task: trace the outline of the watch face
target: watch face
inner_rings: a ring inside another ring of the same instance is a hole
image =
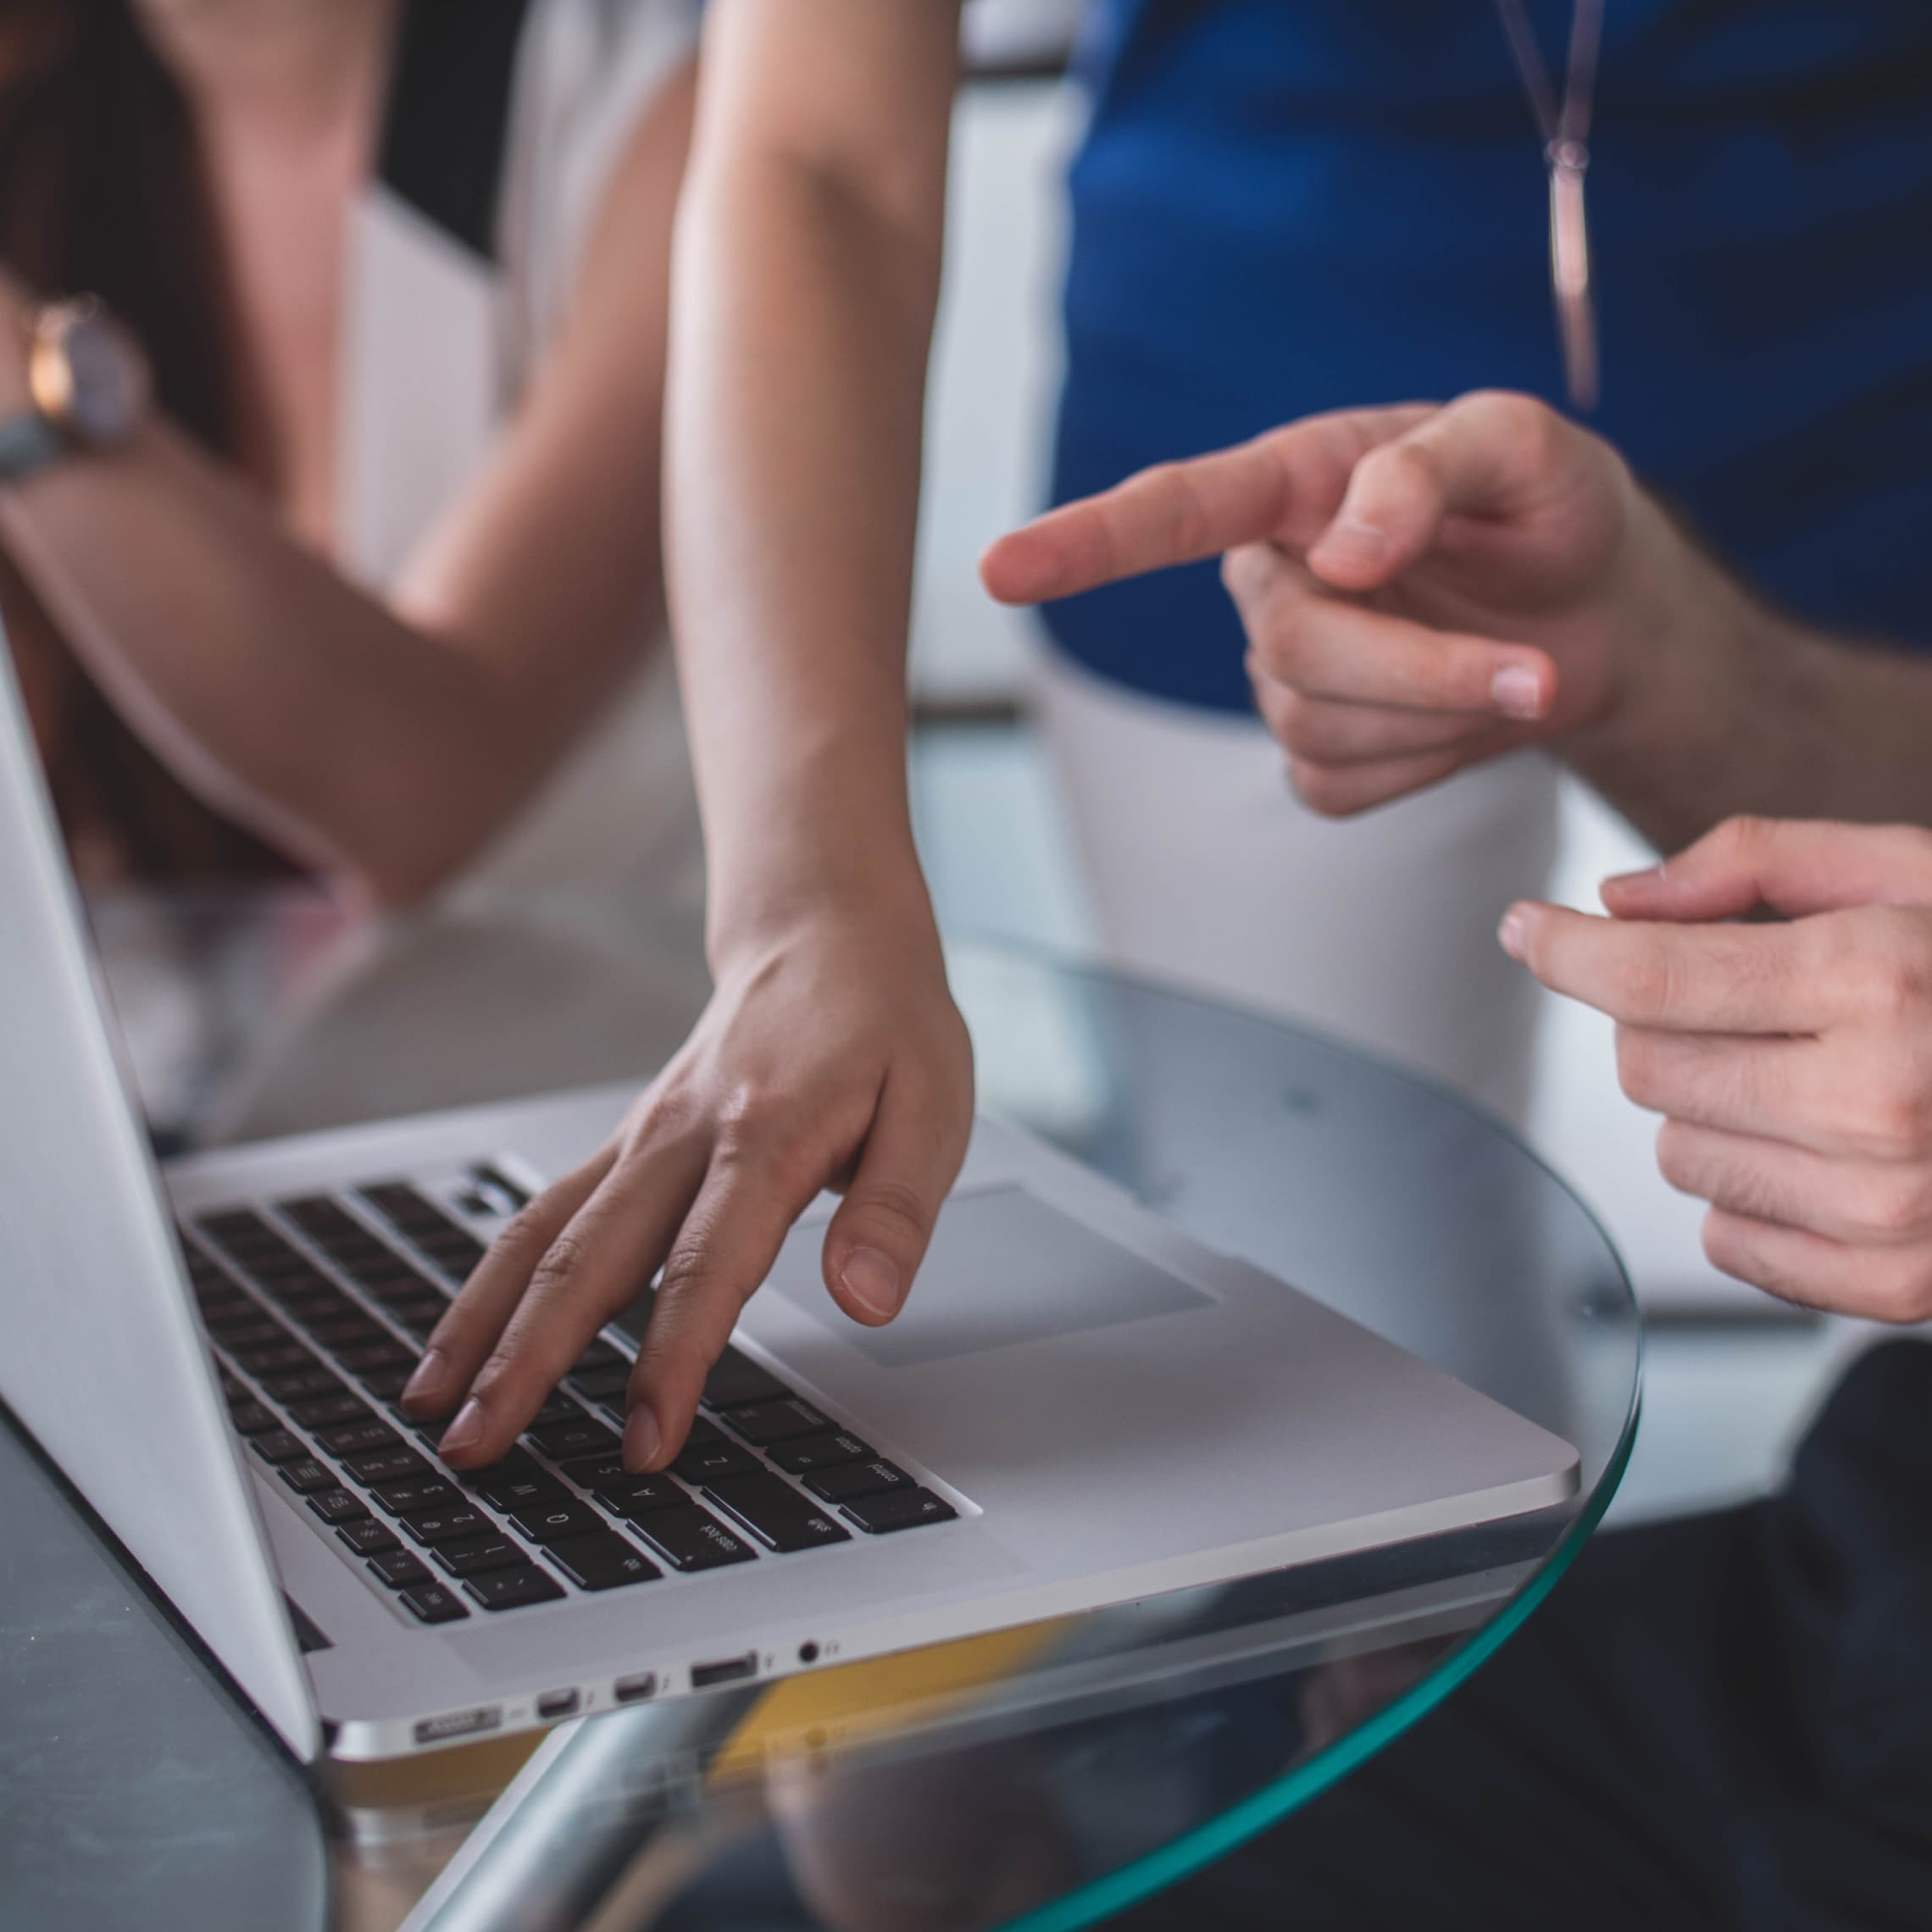
[[[137,425],[145,403],[146,380],[138,355],[122,337],[114,322],[97,314],[75,319],[65,331],[64,343],[70,383],[64,416],[69,431],[86,444],[109,447],[126,439]]]

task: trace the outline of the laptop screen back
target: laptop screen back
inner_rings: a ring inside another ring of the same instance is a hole
[[[0,638],[0,1396],[195,1629],[291,1748],[306,1760],[319,1748],[318,1724],[259,1522],[203,1342],[142,1128],[121,1072],[75,889],[3,638]]]

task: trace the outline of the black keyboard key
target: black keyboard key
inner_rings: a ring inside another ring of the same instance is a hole
[[[447,1238],[473,1239],[442,1208],[405,1182],[374,1183],[358,1190],[363,1199],[369,1202],[389,1223],[414,1241],[428,1243]]]
[[[341,1457],[371,1451],[400,1447],[400,1439],[394,1430],[372,1416],[365,1421],[353,1422],[320,1431],[316,1436],[317,1445],[328,1455]]]
[[[358,1377],[369,1372],[414,1368],[419,1358],[418,1353],[399,1341],[386,1337],[383,1341],[364,1344],[333,1352],[333,1359],[341,1366]]]
[[[412,1216],[428,1215],[441,1219],[441,1213],[419,1191],[408,1182],[398,1180],[378,1180],[358,1185],[355,1191],[386,1218],[405,1226]]]
[[[637,1530],[671,1568],[683,1574],[699,1571],[753,1559],[754,1552],[744,1540],[696,1505],[683,1508],[649,1513],[633,1519]]]
[[[453,1280],[464,1281],[480,1263],[486,1252],[484,1243],[467,1232],[452,1228],[448,1232],[411,1237],[415,1246]]]
[[[707,1407],[719,1410],[787,1399],[792,1392],[770,1372],[734,1347],[729,1346],[708,1375],[701,1398]]]
[[[433,1583],[398,1591],[397,1600],[420,1621],[426,1624],[439,1624],[464,1618],[469,1613],[458,1601],[441,1585]]]
[[[326,1429],[376,1420],[372,1410],[357,1397],[346,1392],[288,1404],[289,1415],[297,1424],[308,1429]]]
[[[374,1487],[372,1493],[378,1505],[390,1514],[404,1515],[420,1511],[458,1507],[464,1500],[456,1485],[445,1478],[433,1474],[425,1477],[406,1479],[401,1482]]]
[[[529,1541],[543,1546],[602,1531],[604,1526],[596,1513],[575,1499],[548,1505],[528,1505],[508,1512],[511,1526]]]
[[[369,1572],[388,1588],[401,1590],[433,1583],[433,1573],[417,1557],[405,1551],[397,1550],[375,1556],[366,1566]]]
[[[370,1556],[400,1549],[399,1539],[387,1527],[372,1518],[366,1518],[338,1527],[337,1536],[347,1547],[361,1555]]]
[[[568,1385],[574,1392],[593,1402],[601,1403],[606,1401],[621,1398],[626,1391],[631,1371],[630,1364],[620,1360],[613,1363],[574,1373],[567,1378]]]
[[[287,1330],[251,1303],[239,1303],[231,1311],[211,1314],[204,1311],[204,1326],[217,1345],[231,1354],[239,1350],[256,1350],[270,1344],[288,1341]]]
[[[302,1440],[289,1431],[279,1429],[253,1435],[250,1446],[256,1453],[272,1464],[292,1463],[308,1455],[308,1446]]]
[[[254,1211],[242,1208],[213,1212],[197,1217],[195,1224],[198,1229],[219,1240],[227,1235],[238,1232],[266,1231],[266,1226]]]
[[[337,1322],[369,1320],[365,1311],[343,1291],[330,1285],[319,1284],[292,1294],[276,1296],[278,1306],[307,1333],[326,1330]]]
[[[379,1401],[391,1402],[397,1398],[413,1375],[414,1365],[413,1362],[391,1368],[364,1372],[358,1378],[361,1385]]]
[[[605,1485],[594,1491],[594,1500],[608,1512],[630,1518],[663,1509],[687,1507],[690,1502],[689,1492],[664,1475],[641,1477],[627,1476],[625,1481]]]
[[[596,1592],[659,1578],[663,1573],[625,1538],[606,1531],[549,1546],[546,1554],[569,1581],[583,1591]]]
[[[237,1432],[245,1436],[258,1435],[279,1430],[280,1425],[272,1412],[258,1402],[245,1400],[231,1406],[230,1413],[231,1424]]]
[[[333,1487],[307,1496],[308,1507],[325,1524],[338,1525],[366,1517],[369,1513],[361,1499],[347,1489]]]
[[[318,1275],[265,1284],[263,1291],[290,1319],[297,1320],[309,1317],[325,1320],[330,1313],[338,1313],[345,1298],[341,1290]]]
[[[316,1271],[314,1262],[279,1235],[271,1235],[258,1242],[228,1244],[226,1253],[236,1273],[263,1285],[276,1283]]]
[[[465,1580],[464,1591],[486,1610],[496,1612],[562,1599],[565,1593],[561,1585],[535,1565],[519,1569],[496,1570]]]
[[[464,1485],[489,1505],[507,1513],[526,1508],[537,1509],[564,1506],[571,1500],[569,1491],[556,1479],[533,1463],[527,1468],[509,1469],[485,1481],[468,1483]]]
[[[418,1544],[430,1547],[497,1534],[497,1525],[476,1509],[461,1503],[447,1508],[427,1508],[405,1514],[400,1518],[408,1537]]]
[[[448,1305],[444,1302],[412,1298],[407,1302],[399,1302],[388,1305],[388,1313],[397,1324],[419,1340],[425,1340],[441,1320]]]
[[[625,1467],[620,1452],[613,1452],[608,1454],[587,1456],[566,1461],[561,1466],[563,1474],[582,1488],[594,1489],[605,1484],[647,1480],[636,1475]]]
[[[434,1562],[449,1575],[462,1578],[527,1564],[528,1556],[523,1546],[501,1534],[438,1544],[431,1547]]]
[[[788,1473],[800,1475],[871,1457],[877,1453],[871,1446],[846,1430],[802,1437],[775,1445],[768,1452],[773,1463]]]
[[[586,1348],[569,1372],[571,1377],[613,1366],[623,1367],[627,1372],[630,1365],[628,1357],[610,1343],[600,1338],[593,1340]]]
[[[303,1332],[330,1354],[339,1356],[344,1349],[367,1346],[391,1339],[388,1330],[362,1310],[340,1311],[314,1317],[306,1309],[295,1318]]]
[[[671,1465],[677,1476],[688,1482],[697,1484],[759,1472],[763,1466],[742,1447],[722,1440],[686,1446]]]
[[[789,1553],[850,1541],[850,1534],[821,1509],[774,1474],[761,1473],[708,1485],[706,1495],[774,1551]]]
[[[378,1271],[386,1274],[392,1269],[397,1257],[383,1241],[359,1230],[332,1237],[323,1244],[332,1263],[356,1280]]]
[[[372,1296],[386,1307],[397,1300],[423,1297],[447,1306],[452,1296],[447,1283],[399,1253],[391,1253],[384,1269],[368,1269],[358,1276],[358,1283]]]
[[[577,1421],[555,1423],[527,1431],[527,1440],[536,1449],[552,1460],[560,1462],[588,1456],[616,1453],[620,1447],[620,1439],[610,1430],[586,1416]]]
[[[233,1361],[245,1372],[258,1378],[291,1373],[318,1365],[309,1350],[290,1339],[230,1352]]]
[[[333,1471],[312,1457],[305,1457],[299,1460],[291,1461],[278,1467],[277,1474],[286,1485],[298,1494],[308,1496],[336,1486],[336,1478]]]
[[[366,1485],[387,1485],[429,1476],[431,1467],[418,1454],[404,1446],[373,1451],[344,1459],[344,1467],[353,1480]]]
[[[345,1385],[336,1375],[319,1365],[260,1377],[262,1388],[275,1400],[281,1402],[347,1392]]]
[[[865,1462],[847,1463],[806,1475],[805,1485],[813,1494],[829,1502],[841,1503],[855,1498],[914,1487],[912,1478],[895,1464],[881,1458]]]
[[[578,1422],[584,1419],[584,1411],[581,1406],[561,1392],[552,1392],[531,1420],[530,1429],[566,1422]]]
[[[724,1411],[722,1418],[726,1426],[745,1440],[759,1447],[791,1439],[825,1431],[834,1427],[829,1418],[803,1399],[795,1397]]]
[[[364,1234],[362,1224],[338,1202],[326,1195],[286,1198],[275,1203],[279,1213],[319,1242]]]
[[[884,1534],[955,1518],[957,1513],[950,1504],[926,1490],[917,1486],[855,1499],[841,1506],[843,1515],[869,1534]]]
[[[236,1254],[272,1251],[287,1245],[264,1219],[252,1210],[237,1210],[197,1218],[196,1228],[223,1252]]]
[[[625,1466],[620,1452],[574,1459],[562,1465],[562,1474],[584,1489],[620,1488],[630,1485],[663,1480],[662,1477],[653,1478],[635,1474]]]

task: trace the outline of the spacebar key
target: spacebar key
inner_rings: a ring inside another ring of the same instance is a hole
[[[707,1486],[706,1494],[774,1551],[787,1553],[850,1540],[850,1534],[812,1502],[775,1476],[763,1473],[723,1480]]]

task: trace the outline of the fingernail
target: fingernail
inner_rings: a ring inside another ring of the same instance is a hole
[[[903,1295],[899,1270],[889,1257],[876,1250],[862,1246],[851,1252],[841,1270],[841,1284],[848,1296],[869,1313],[884,1319],[897,1313]]]
[[[402,1391],[404,1403],[435,1399],[441,1392],[449,1368],[447,1358],[441,1351],[431,1347],[424,1356]]]
[[[1521,907],[1512,907],[1504,915],[1498,927],[1498,941],[1503,951],[1512,958],[1520,962],[1526,958],[1530,934],[1530,919]]]
[[[1491,683],[1491,697],[1496,708],[1507,717],[1528,720],[1541,716],[1543,707],[1540,680],[1535,671],[1523,665],[1508,665],[1496,671]]]
[[[1351,517],[1335,521],[1322,536],[1318,547],[1328,560],[1371,565],[1380,561],[1388,550],[1388,534],[1379,526]]]
[[[662,1445],[662,1435],[650,1407],[641,1404],[630,1408],[624,1429],[622,1453],[626,1467],[635,1471],[644,1471],[658,1456]]]
[[[1665,877],[1664,866],[1658,864],[1653,866],[1607,877],[1603,881],[1603,889],[1662,883]]]
[[[484,1413],[481,1404],[474,1397],[464,1404],[438,1445],[440,1452],[460,1452],[472,1446],[481,1438],[484,1430]]]

